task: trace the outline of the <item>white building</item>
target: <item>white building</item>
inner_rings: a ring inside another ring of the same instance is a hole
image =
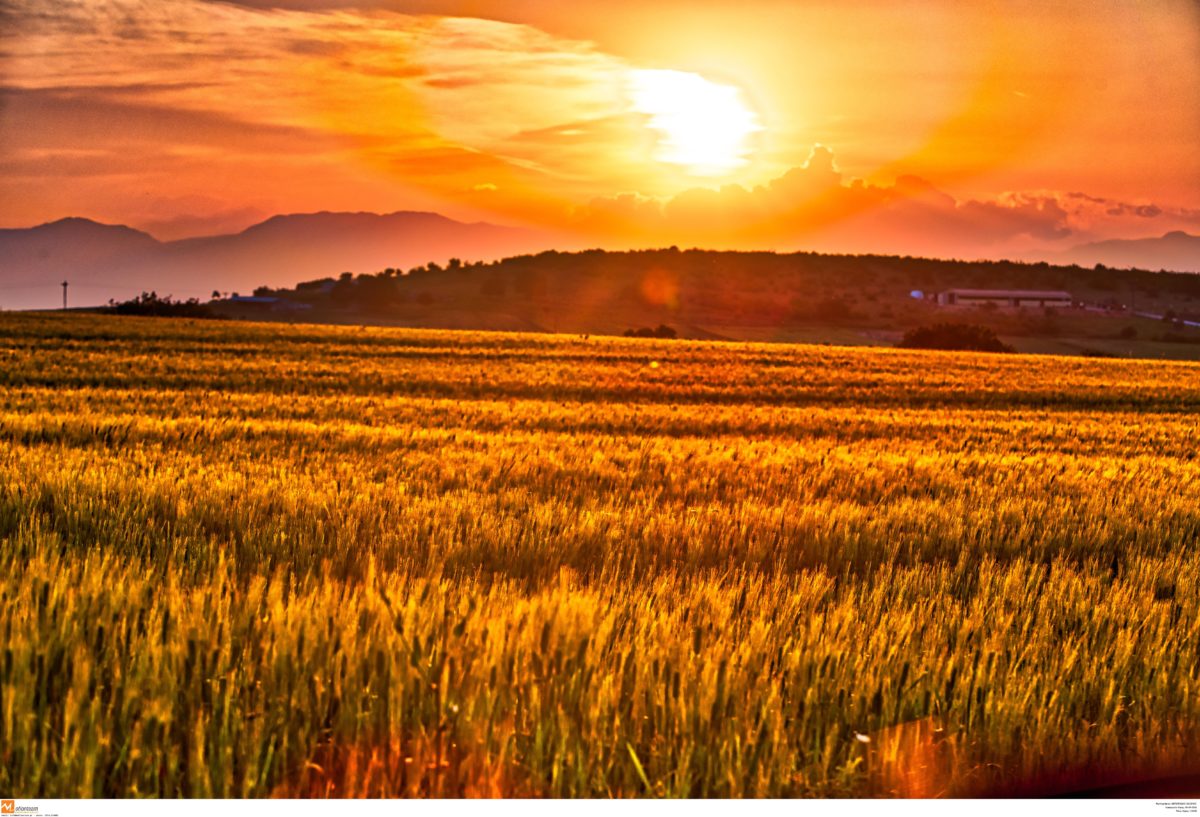
[[[999,308],[1013,309],[1023,307],[1043,308],[1048,307],[1063,308],[1071,306],[1073,301],[1071,294],[1064,291],[1040,290],[999,290],[958,288],[946,290],[937,294],[937,304],[945,306],[981,306],[992,304]]]

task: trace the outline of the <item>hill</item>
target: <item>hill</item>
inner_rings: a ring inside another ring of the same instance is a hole
[[[27,229],[0,229],[0,284],[13,285],[17,280],[11,276],[21,274],[54,276],[60,273],[66,273],[82,265],[112,263],[124,257],[150,251],[162,245],[149,234],[121,225],[109,225],[82,218],[66,218]]]
[[[1102,264],[1109,266],[1124,268],[1150,267],[1156,269],[1200,273],[1200,236],[1194,236],[1182,231],[1172,231],[1160,237],[1130,240],[1109,240],[1080,245],[1061,256],[1065,262],[1087,265]]]
[[[468,262],[487,261],[563,246],[563,239],[543,232],[479,223],[463,223],[429,212],[323,212],[274,216],[239,233],[163,242],[130,227],[72,217],[26,229],[0,229],[0,309],[52,308],[60,304],[60,283],[69,279],[71,304],[83,306],[127,299],[144,291],[206,299],[215,291],[246,293],[258,285],[281,290],[306,279],[331,278],[345,272],[369,275],[383,269],[405,270],[432,262],[444,266],[452,257]],[[726,291],[753,266],[782,278],[771,284],[788,298],[811,299],[811,292],[844,289],[851,299],[864,294],[858,282],[876,277],[893,283],[898,294],[941,286],[1025,286],[1058,288],[1081,285],[1077,265],[1127,268],[1148,257],[1151,268],[1200,270],[1200,237],[1176,231],[1155,239],[1099,242],[1078,247],[1061,257],[1065,267],[1038,263],[1014,265],[1003,262],[943,263],[906,257],[754,253],[713,253],[704,257],[700,267],[719,266],[712,280],[692,269],[685,288]],[[612,301],[612,294],[592,290],[624,287],[627,296],[644,282],[628,280],[646,271],[621,268],[617,253],[610,253],[602,274],[615,281],[587,281],[598,260],[580,255],[560,270],[545,258],[535,263],[563,285],[586,281],[592,289],[579,295],[592,312],[595,298]],[[520,286],[498,291],[515,266],[511,264],[491,275],[485,307],[511,317],[481,324],[498,328],[542,328],[542,322],[531,317]],[[1100,297],[1128,288],[1125,277],[1114,273],[1081,283]],[[733,311],[750,313],[755,296],[742,293],[732,300]],[[821,273],[824,268],[847,274],[854,283],[846,288]],[[782,308],[776,297],[763,307],[770,323]],[[672,292],[649,292],[649,301],[676,299]],[[476,326],[478,321],[459,313],[455,325]],[[424,280],[426,285],[442,290],[449,282]],[[540,285],[533,281],[527,295],[536,296]],[[653,277],[646,284],[651,290],[660,285]],[[576,292],[562,293],[576,305]],[[950,271],[946,276],[929,273],[938,269]],[[1148,290],[1162,288],[1157,278]],[[478,290],[480,281],[464,284]],[[762,282],[745,281],[752,289]],[[752,323],[762,316],[747,314]]]
[[[257,294],[278,300],[252,304],[217,304],[231,316],[341,323],[609,334],[665,325],[690,338],[890,345],[915,326],[955,319],[988,326],[1021,351],[1115,354],[1125,356],[1196,357],[1200,331],[1160,320],[1200,318],[1200,276],[1005,262],[961,262],[890,256],[851,256],[668,249],[624,252],[548,252],[487,263],[434,265],[306,282],[294,288],[256,290]],[[956,287],[1067,290],[1081,306],[1063,310],[945,309],[924,296]],[[1145,346],[1164,342],[1175,347]]]
[[[209,297],[213,291],[244,291],[258,283],[285,287],[305,278],[349,271],[366,273],[389,266],[446,261],[453,256],[471,260],[496,258],[548,247],[548,238],[536,232],[481,223],[465,224],[433,213],[399,212],[388,214],[323,212],[276,216],[236,234],[164,242],[127,227],[100,224],[87,219],[72,218],[32,228],[0,230],[0,305],[7,309],[54,307],[59,301],[61,280],[70,280],[72,304],[91,305],[127,298],[146,290],[183,297]]]

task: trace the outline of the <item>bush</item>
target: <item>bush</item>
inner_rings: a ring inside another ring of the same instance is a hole
[[[660,324],[657,328],[652,329],[647,327],[625,330],[624,337],[652,338],[665,339],[673,339],[677,338],[677,332],[672,328],[664,324]]]
[[[145,316],[197,318],[219,318],[208,305],[201,303],[198,299],[192,298],[185,301],[173,300],[171,296],[160,297],[152,291],[123,302],[109,301],[108,309],[115,314]]]
[[[924,326],[907,332],[897,346],[899,348],[996,352],[1012,353],[1014,349],[1000,340],[992,329],[982,326],[970,324],[943,323],[932,326]]]

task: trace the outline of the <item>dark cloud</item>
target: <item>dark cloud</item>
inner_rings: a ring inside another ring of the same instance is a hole
[[[185,91],[219,87],[217,83],[194,81],[177,81],[173,82],[141,82],[98,85],[57,85],[52,88],[32,88],[8,85],[0,85],[0,99],[11,96],[50,96],[75,99],[86,98],[119,102],[132,102],[165,92]]]
[[[490,82],[492,78],[479,74],[460,74],[446,76],[432,77],[424,80],[424,84],[430,87],[444,89],[456,89],[484,85]]]
[[[54,151],[87,149],[92,150],[130,151],[131,155],[147,155],[147,147],[169,146],[175,148],[203,145],[237,153],[307,153],[328,150],[331,144],[329,135],[296,127],[245,121],[213,111],[188,110],[139,100],[137,85],[118,89],[90,88],[68,89],[29,89],[0,86],[0,103],[5,113],[0,122],[0,144],[10,156],[25,151],[39,151],[51,156]]]
[[[1020,195],[996,201],[965,201],[956,208],[961,228],[974,232],[978,239],[992,242],[1015,236],[1024,235],[1048,241],[1052,241],[1069,236],[1072,231],[1067,225],[1068,214],[1055,198]]]
[[[302,38],[296,38],[287,41],[284,45],[285,50],[290,53],[307,57],[336,57],[345,53],[350,49],[347,44],[322,39]]]
[[[372,2],[366,2],[362,0],[203,0],[203,2],[215,5],[224,5],[263,10],[281,10],[316,11],[342,9],[375,8],[385,8],[389,5],[376,0]]]
[[[410,14],[443,14],[473,16],[492,16],[481,14],[485,4],[448,0],[204,0],[204,2],[263,10],[313,11],[349,10],[376,11],[382,10]]]
[[[1064,199],[1076,202],[1082,202],[1102,206],[1107,215],[1117,217],[1132,215],[1142,218],[1156,218],[1164,214],[1164,209],[1154,204],[1134,204],[1086,194],[1079,192],[1071,192],[1064,195]],[[1180,211],[1178,215],[1184,215]]]
[[[1134,215],[1143,218],[1155,218],[1163,214],[1162,209],[1153,204],[1149,205],[1134,205],[1122,203],[1111,203],[1106,210],[1107,214],[1113,216]]]

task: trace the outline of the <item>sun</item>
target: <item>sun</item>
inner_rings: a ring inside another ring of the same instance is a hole
[[[638,69],[628,72],[633,111],[649,116],[648,126],[657,133],[655,157],[659,161],[680,166],[692,175],[705,176],[724,175],[745,165],[750,151],[750,136],[763,129],[758,116],[743,100],[742,92],[736,87],[710,81],[695,73],[671,70]]]

